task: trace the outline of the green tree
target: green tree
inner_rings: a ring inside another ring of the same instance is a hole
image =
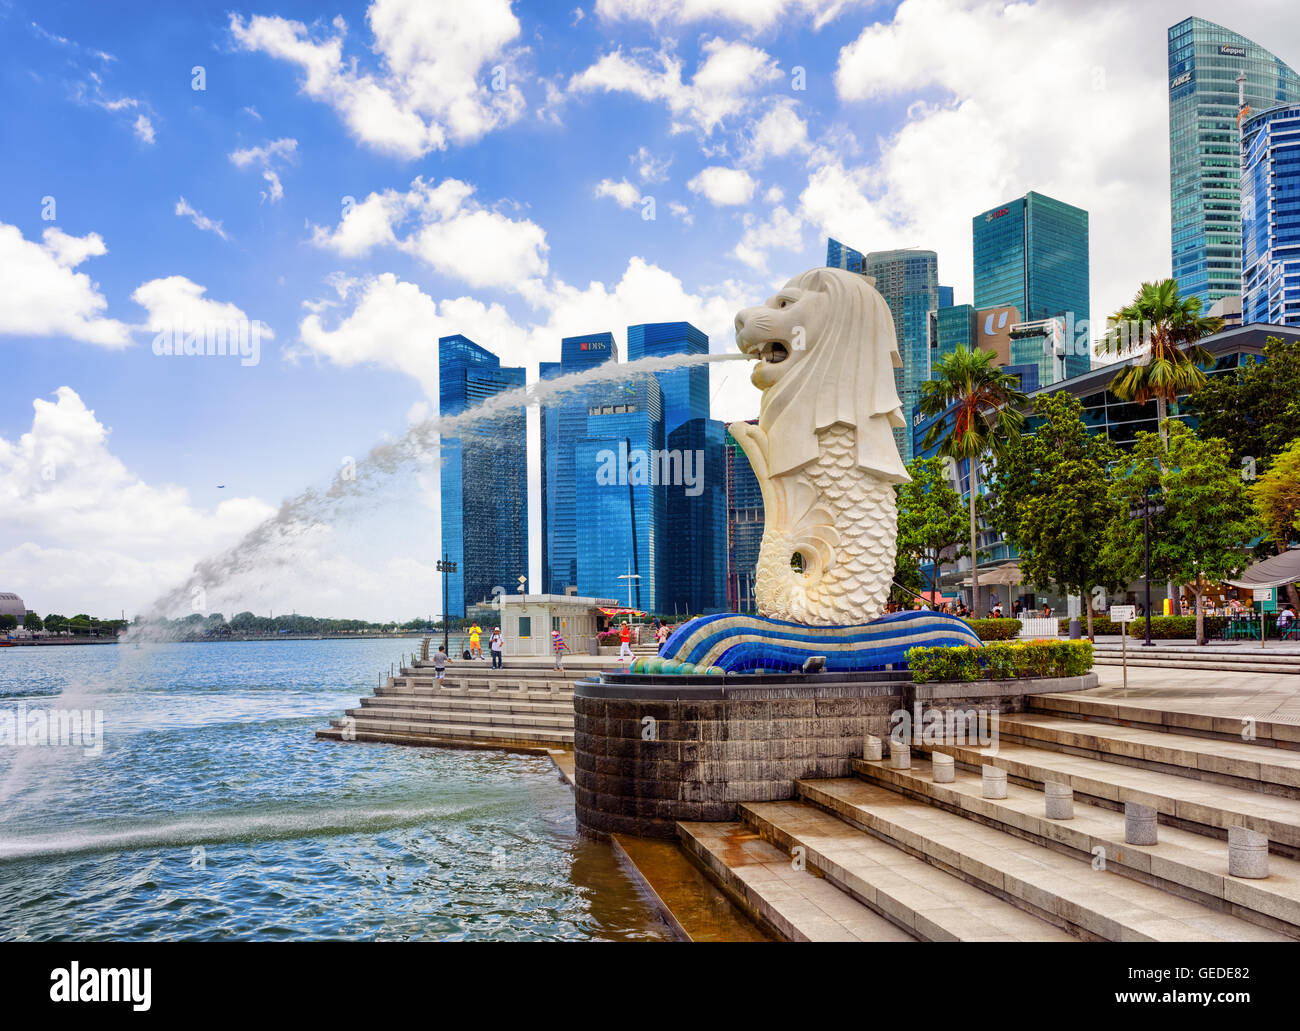
[[[925,578],[931,595],[937,590],[940,557],[954,559],[968,553],[962,543],[967,527],[961,499],[945,474],[945,461],[939,458],[915,459],[907,466],[912,481],[897,486],[898,509],[897,536],[898,554],[896,580],[908,587],[920,587],[922,580],[921,566],[928,563],[931,573]],[[904,583],[899,574],[911,576],[912,583]]]
[[[55,613],[49,613],[43,620],[44,629],[48,632],[54,633],[63,630],[67,621],[66,617]]]
[[[1204,594],[1209,585],[1236,574],[1248,563],[1248,543],[1265,529],[1252,509],[1246,483],[1230,463],[1227,445],[1219,439],[1202,440],[1180,422],[1169,423],[1166,444],[1155,434],[1139,433],[1131,457],[1131,465],[1113,480],[1109,495],[1117,517],[1108,522],[1106,557],[1124,577],[1135,575],[1142,567],[1143,521],[1127,519],[1127,506],[1141,502],[1147,487],[1153,488],[1166,513],[1153,519],[1151,534],[1152,573],[1189,587],[1196,598],[1197,642],[1204,644]]]
[[[18,624],[18,620],[16,616],[5,614],[0,616],[0,633],[6,633],[17,628]]]
[[[1039,589],[1053,582],[1067,593],[1084,595],[1088,637],[1094,637],[1091,588],[1098,585],[1114,587],[1118,582],[1103,559],[1104,531],[1115,510],[1107,495],[1108,465],[1117,459],[1118,452],[1105,436],[1090,434],[1082,420],[1082,404],[1064,391],[1039,396],[1034,401],[1035,430],[997,463],[993,520],[1008,541],[1019,550],[1022,575]]]
[[[1234,370],[1213,376],[1188,399],[1197,416],[1199,434],[1205,438],[1215,437],[1226,440],[1234,464],[1241,466],[1248,462],[1261,472],[1300,434],[1300,341],[1269,337],[1266,343],[1262,362],[1247,361]]]
[[[40,617],[33,612],[27,612],[23,621],[23,625],[26,630],[34,632],[43,629],[43,623]]]
[[[1121,355],[1132,345],[1136,332],[1151,346],[1145,360],[1126,367],[1115,376],[1109,386],[1118,398],[1141,403],[1156,400],[1159,437],[1167,449],[1168,444],[1167,424],[1169,407],[1180,395],[1190,393],[1203,386],[1207,378],[1199,366],[1211,362],[1213,357],[1197,341],[1222,329],[1223,319],[1202,317],[1200,299],[1194,295],[1181,296],[1175,279],[1167,279],[1157,282],[1143,283],[1133,301],[1112,316],[1110,328],[1103,341],[1104,351]]]
[[[1251,497],[1265,527],[1269,541],[1273,544],[1277,553],[1281,554],[1289,548],[1291,541],[1300,538],[1300,437],[1276,456],[1267,471],[1250,488]],[[1287,584],[1286,589],[1288,599],[1293,606],[1300,608],[1300,592],[1295,584]]]
[[[956,461],[967,460],[969,467],[969,549],[972,577],[972,609],[978,611],[978,556],[977,533],[978,469],[980,460],[989,455],[999,457],[1010,452],[1024,420],[1018,408],[1028,400],[1018,388],[1018,378],[995,367],[996,352],[957,346],[953,352],[939,359],[934,368],[934,378],[921,385],[920,412],[927,417],[944,415],[951,408],[951,418],[935,422],[922,444],[927,450],[938,445],[938,454]]]

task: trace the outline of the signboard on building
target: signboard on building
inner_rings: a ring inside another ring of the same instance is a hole
[[[1224,44],[1219,46],[1218,51],[1219,55],[1243,57],[1246,56],[1246,47],[1239,45]]]

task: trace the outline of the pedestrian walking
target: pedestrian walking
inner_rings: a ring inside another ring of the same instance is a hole
[[[438,683],[442,682],[444,678],[446,670],[446,666],[451,663],[450,657],[442,645],[440,645],[434,657],[435,678]]]
[[[503,649],[504,641],[499,627],[495,627],[489,641],[489,648],[492,658],[492,668],[496,669],[503,668]]]
[[[620,626],[619,635],[620,644],[619,659],[620,662],[626,661],[631,662],[634,658],[630,643],[631,639],[631,631],[628,624],[625,620]]]
[[[469,628],[470,644],[470,657],[483,660],[483,656],[480,641],[481,629],[476,623]]]
[[[554,669],[558,671],[562,669],[562,653],[569,649],[563,638],[558,630],[552,632],[552,644],[555,656],[555,664]]]

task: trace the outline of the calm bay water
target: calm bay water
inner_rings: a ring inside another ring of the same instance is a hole
[[[0,648],[0,711],[89,708],[104,713],[104,748],[98,757],[76,747],[0,747],[0,940],[279,939],[662,939],[670,937],[606,847],[576,834],[571,793],[545,757],[315,741],[312,732],[356,702],[412,643],[388,640]]]

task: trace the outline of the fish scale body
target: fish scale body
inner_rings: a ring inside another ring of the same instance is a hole
[[[815,507],[824,511],[826,518],[795,520],[792,526],[766,525],[755,587],[756,600],[762,612],[774,618],[815,625],[857,624],[870,621],[883,613],[894,575],[896,547],[896,494],[892,483],[858,466],[854,428],[838,423],[818,433],[819,453],[816,460],[785,476],[800,477],[817,493]],[[832,560],[811,575],[794,570],[788,562],[793,552],[810,553],[805,544],[810,527],[828,522],[838,532]],[[773,482],[788,492],[792,484],[782,484],[780,475]]]

